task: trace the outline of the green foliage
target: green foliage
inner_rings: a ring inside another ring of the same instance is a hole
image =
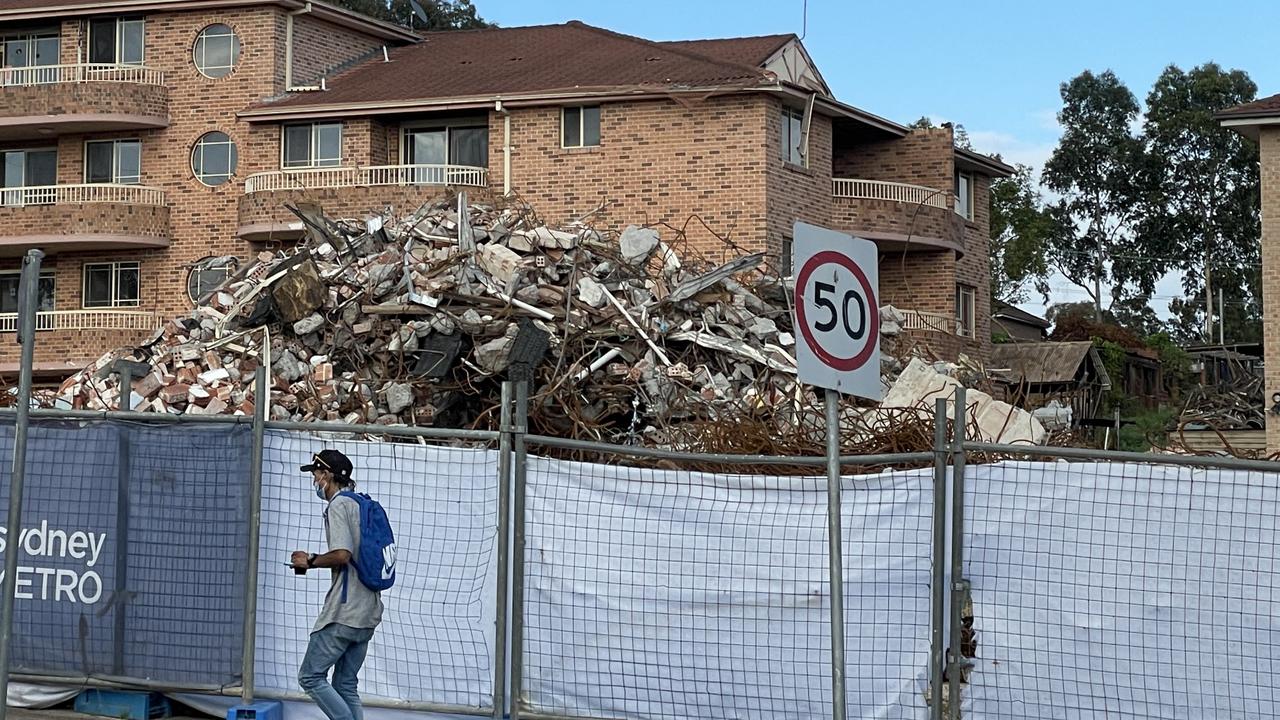
[[[1135,452],[1148,452],[1155,446],[1162,446],[1177,416],[1177,410],[1168,407],[1146,408],[1130,402],[1130,407],[1122,411],[1122,417],[1133,422],[1133,425],[1122,425],[1119,436],[1119,446],[1121,450]]]
[[[907,126],[912,129],[928,129],[936,127],[932,121],[928,116],[921,116],[919,119]]]
[[[1013,342],[1012,337],[1007,332],[1001,331],[992,331],[991,342],[994,344],[1009,344]]]
[[[1052,233],[1052,219],[1044,208],[1040,194],[1033,184],[1030,167],[1018,164],[1015,176],[993,180],[990,187],[990,214],[991,298],[1013,304],[1026,301],[1029,295],[1028,284],[1044,299],[1048,298],[1048,281],[1049,269],[1046,259],[1046,245]]]
[[[1224,127],[1214,117],[1218,111],[1255,99],[1257,88],[1244,71],[1224,69],[1212,62],[1184,71],[1170,64],[1156,81],[1147,99],[1144,134],[1149,161],[1145,168],[1146,199],[1135,242],[1141,254],[1169,259],[1162,264],[1165,271],[1181,271],[1187,299],[1174,301],[1175,331],[1184,341],[1203,342],[1216,340],[1217,332],[1207,339],[1204,330],[1206,282],[1217,316],[1217,288],[1224,289],[1226,323],[1223,332],[1233,343],[1260,339],[1261,320],[1259,182],[1257,145]]]
[[[486,28],[495,26],[479,16],[471,0],[418,0],[428,17],[428,23],[424,24],[413,12],[410,0],[332,0],[337,5],[379,19],[395,23],[415,30],[430,31]]]
[[[1140,113],[1137,98],[1110,70],[1097,75],[1087,71],[1060,86],[1063,107],[1057,118],[1063,129],[1061,140],[1044,167],[1042,178],[1044,185],[1062,197],[1050,210],[1053,232],[1047,243],[1047,256],[1051,265],[1070,281],[1086,290],[1096,301],[1095,275],[1103,287],[1118,288],[1142,267],[1127,268],[1104,262],[1127,243],[1135,218],[1140,189],[1135,180],[1144,161],[1141,142],[1130,131]],[[1151,284],[1161,274],[1147,267]]]

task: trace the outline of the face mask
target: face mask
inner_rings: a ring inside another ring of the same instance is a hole
[[[323,485],[316,483],[314,486],[316,495],[319,499],[327,501],[327,499]]]

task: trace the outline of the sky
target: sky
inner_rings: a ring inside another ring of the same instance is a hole
[[[1055,147],[1058,137],[1059,85],[1084,70],[1113,70],[1142,102],[1156,77],[1170,63],[1187,69],[1211,60],[1229,69],[1244,69],[1259,87],[1259,96],[1280,93],[1280,63],[1275,51],[1280,5],[1276,0],[1187,1],[1081,0],[1070,2],[971,0],[966,2],[831,0],[807,0],[807,24],[804,0],[602,2],[598,0],[473,0],[481,16],[504,26],[557,23],[572,19],[655,40],[745,36],[792,32],[803,36],[804,44],[838,99],[905,125],[923,116],[964,125],[975,149],[1039,168]],[[1052,302],[1086,301],[1086,294],[1063,279],[1054,277]],[[1181,290],[1176,277],[1161,281],[1153,304],[1162,310]],[[1032,301],[1025,309],[1041,313],[1045,305]]]

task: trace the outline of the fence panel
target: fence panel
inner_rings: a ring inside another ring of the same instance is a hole
[[[245,491],[251,435],[247,428],[227,426],[148,427],[121,423],[32,421],[21,535],[4,532],[1,551],[19,551],[13,645],[13,672],[49,676],[124,676],[180,686],[232,684],[239,678],[245,577],[239,557],[247,530]],[[0,512],[7,512],[9,463],[0,463]],[[13,427],[7,423],[0,432],[0,456],[12,455]]]
[[[319,570],[300,577],[284,566],[293,550],[323,551],[324,543],[322,516],[324,505],[313,493],[310,476],[298,470],[317,450],[332,446],[347,454],[353,462],[357,491],[369,493],[386,507],[395,532],[398,552],[396,585],[383,594],[384,614],[361,675],[361,693],[369,703],[478,710],[492,707],[496,610],[498,452],[401,443],[334,440],[293,432],[267,431],[264,458],[256,684],[264,697],[298,693],[296,677],[313,623],[329,585],[329,575]]]
[[[970,467],[965,500],[966,575],[972,584],[976,658],[963,703],[965,716],[977,720],[1012,718],[1251,718],[1280,716],[1277,690],[1280,602],[1276,557],[1280,511],[1280,475],[1233,470],[1183,468],[1149,464],[1008,462]]]
[[[535,714],[604,718],[655,718],[828,717],[831,711],[830,625],[825,478],[774,477],[657,470],[530,458],[527,470],[524,575],[522,680],[524,705]],[[929,642],[929,591],[932,473],[927,471],[862,477],[845,481],[846,640],[849,656],[849,717],[923,718]]]

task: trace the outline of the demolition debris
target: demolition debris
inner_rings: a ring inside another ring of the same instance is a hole
[[[375,214],[362,225],[330,220],[314,205],[291,208],[304,222],[306,236],[289,250],[261,253],[199,302],[187,317],[169,321],[140,346],[110,352],[62,385],[53,404],[80,409],[247,415],[254,413],[253,377],[260,366],[269,367],[271,420],[496,428],[501,380],[531,380],[530,431],[562,437],[699,450],[739,447],[742,436],[760,439],[756,452],[815,449],[814,420],[823,417],[817,394],[796,381],[790,289],[764,266],[764,253],[742,254],[727,262],[710,262],[692,248],[681,231],[664,226],[598,229],[582,222],[559,228],[546,227],[528,206],[467,203],[465,196],[444,195],[407,215]],[[895,432],[919,433],[926,448],[932,435],[851,406],[845,411],[847,447],[879,447]],[[923,366],[914,367],[916,391],[900,390],[895,413],[916,416],[912,404],[956,383]],[[893,353],[903,319],[894,307],[882,308],[882,371],[888,389],[903,366]],[[1016,430],[1018,440],[1036,442],[1044,433],[1028,414],[1012,409],[998,425]],[[716,427],[737,429],[738,437],[712,437]],[[120,388],[121,367],[129,368],[131,388]]]

